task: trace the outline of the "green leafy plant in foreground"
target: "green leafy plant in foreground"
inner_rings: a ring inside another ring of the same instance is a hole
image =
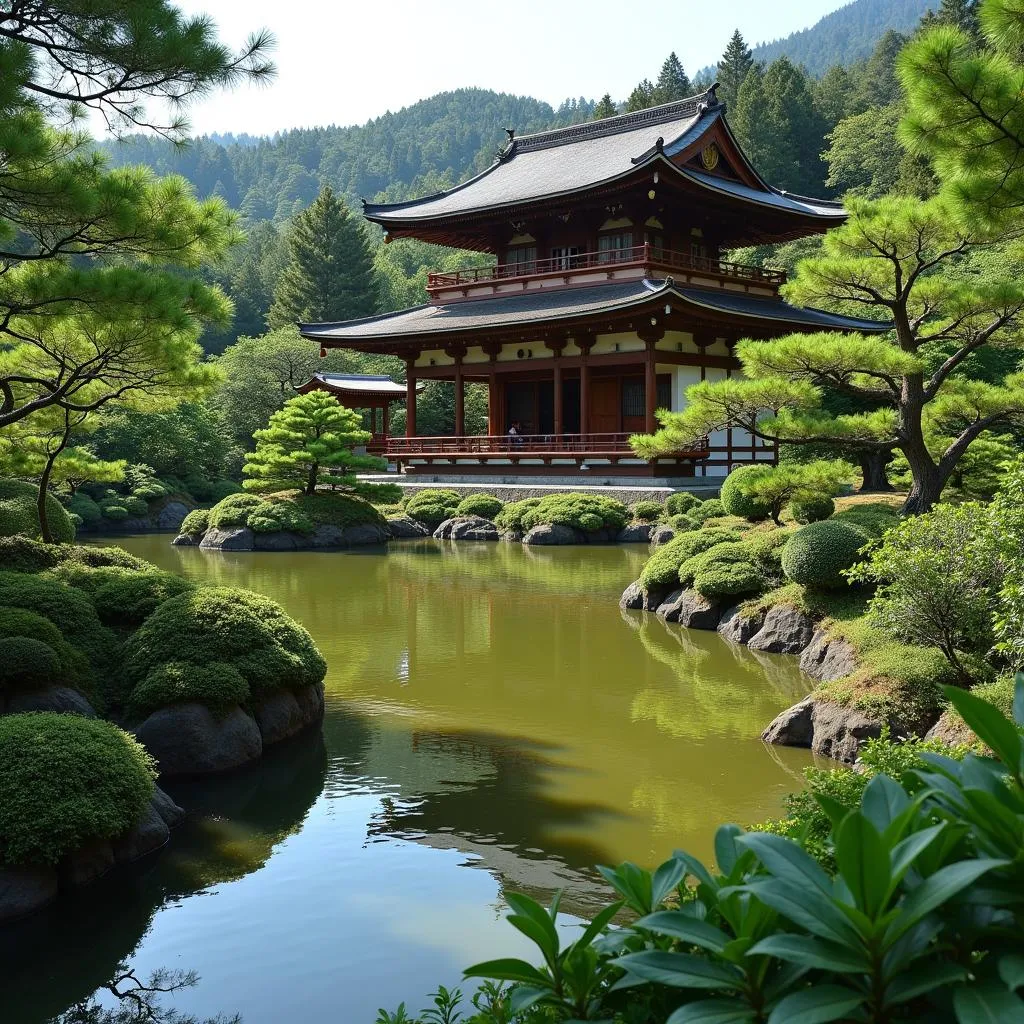
[[[468,1019],[483,1024],[600,1021],[610,1024],[816,1024],[838,1020],[883,1024],[898,1021],[1024,1021],[1024,850],[1024,675],[1017,678],[1012,719],[968,692],[947,687],[947,698],[994,756],[970,754],[959,760],[926,750],[906,787],[883,773],[873,776],[853,810],[820,793],[815,795],[831,822],[836,872],[831,876],[793,839],[724,825],[715,837],[716,871],[681,851],[652,873],[630,864],[599,870],[621,898],[601,911],[576,940],[564,946],[557,924],[558,897],[547,910],[524,895],[509,895],[510,923],[538,947],[538,964],[508,957],[471,966],[465,976],[512,984],[506,999]],[[620,910],[638,916],[628,926],[612,926]],[[384,1015],[382,1021],[416,1020]]]

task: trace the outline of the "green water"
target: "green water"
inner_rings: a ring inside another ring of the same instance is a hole
[[[372,1024],[378,1006],[394,1006],[403,998],[418,1009],[435,982],[455,983],[462,965],[492,956],[526,952],[501,918],[506,887],[544,898],[564,887],[568,910],[585,916],[607,894],[589,866],[628,858],[650,865],[678,846],[708,857],[716,822],[750,822],[774,813],[810,758],[805,752],[765,747],[757,737],[767,721],[808,689],[792,658],[757,655],[710,634],[665,626],[653,616],[620,612],[616,598],[639,571],[646,549],[613,547],[530,550],[518,545],[441,545],[432,541],[397,544],[388,552],[227,554],[172,547],[166,535],[121,539],[126,549],[189,578],[250,588],[276,599],[310,630],[330,664],[323,733],[269,753],[259,766],[223,778],[167,787],[191,814],[162,855],[129,876],[119,875],[0,937],[0,1020],[39,1023],[91,992],[126,958],[142,973],[161,967],[198,970],[201,982],[175,1002],[181,1010],[203,1015],[240,1012],[246,1024],[292,1021]]]

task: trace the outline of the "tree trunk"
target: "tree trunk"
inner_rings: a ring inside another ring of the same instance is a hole
[[[939,471],[930,458],[920,459],[907,453],[912,475],[911,488],[902,510],[905,515],[918,515],[928,512],[939,501],[948,476]]]
[[[319,468],[317,463],[314,462],[310,467],[304,494],[311,495],[315,494]]]
[[[40,539],[47,544],[54,544],[46,512],[46,499],[48,495],[48,486],[54,462],[60,451],[49,455],[43,471],[40,477],[37,495],[37,511],[40,529]]]
[[[860,493],[873,492],[891,492],[895,489],[888,479],[886,470],[888,465],[894,457],[892,451],[881,451],[871,450],[858,452],[858,458],[863,478]]]

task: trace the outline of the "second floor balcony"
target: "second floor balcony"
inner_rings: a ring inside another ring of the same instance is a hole
[[[786,279],[785,271],[740,264],[644,244],[627,248],[563,254],[550,258],[429,273],[427,290],[435,301],[450,301],[478,296],[506,293],[535,288],[556,287],[635,277],[663,278],[670,275],[679,282],[775,295]]]

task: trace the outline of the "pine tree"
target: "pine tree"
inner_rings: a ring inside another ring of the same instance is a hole
[[[676,54],[672,52],[664,62],[653,90],[652,99],[655,105],[667,103],[686,98],[691,94],[691,84]]]
[[[754,64],[751,50],[747,46],[739,30],[736,28],[729,42],[718,65],[719,97],[730,109],[735,109],[740,89],[743,83]]]
[[[269,325],[274,328],[298,322],[322,322],[346,320],[372,315],[377,309],[377,299],[372,259],[365,237],[346,207],[329,186],[325,186],[312,204],[293,219],[289,236],[289,260],[278,281],[268,319]]]
[[[645,79],[637,85],[631,93],[626,102],[626,112],[632,112],[648,108],[654,104],[654,87],[648,79]]]
[[[370,456],[354,454],[353,449],[368,442],[372,436],[362,428],[359,413],[340,405],[334,397],[322,391],[313,391],[293,398],[270,417],[268,428],[255,431],[256,450],[246,456],[243,472],[246,478],[243,485],[248,490],[263,492],[298,489],[307,494],[315,493],[318,482],[350,487],[356,486],[355,472],[360,469],[385,469],[383,460]]]
[[[979,7],[978,0],[942,0],[938,11],[929,10],[921,20],[921,27],[925,29],[933,28],[939,25],[946,25],[959,28],[977,43],[983,42],[979,19]]]
[[[614,116],[618,113],[617,109],[611,98],[610,94],[606,93],[600,100],[594,109],[593,116],[594,121],[608,118]]]

